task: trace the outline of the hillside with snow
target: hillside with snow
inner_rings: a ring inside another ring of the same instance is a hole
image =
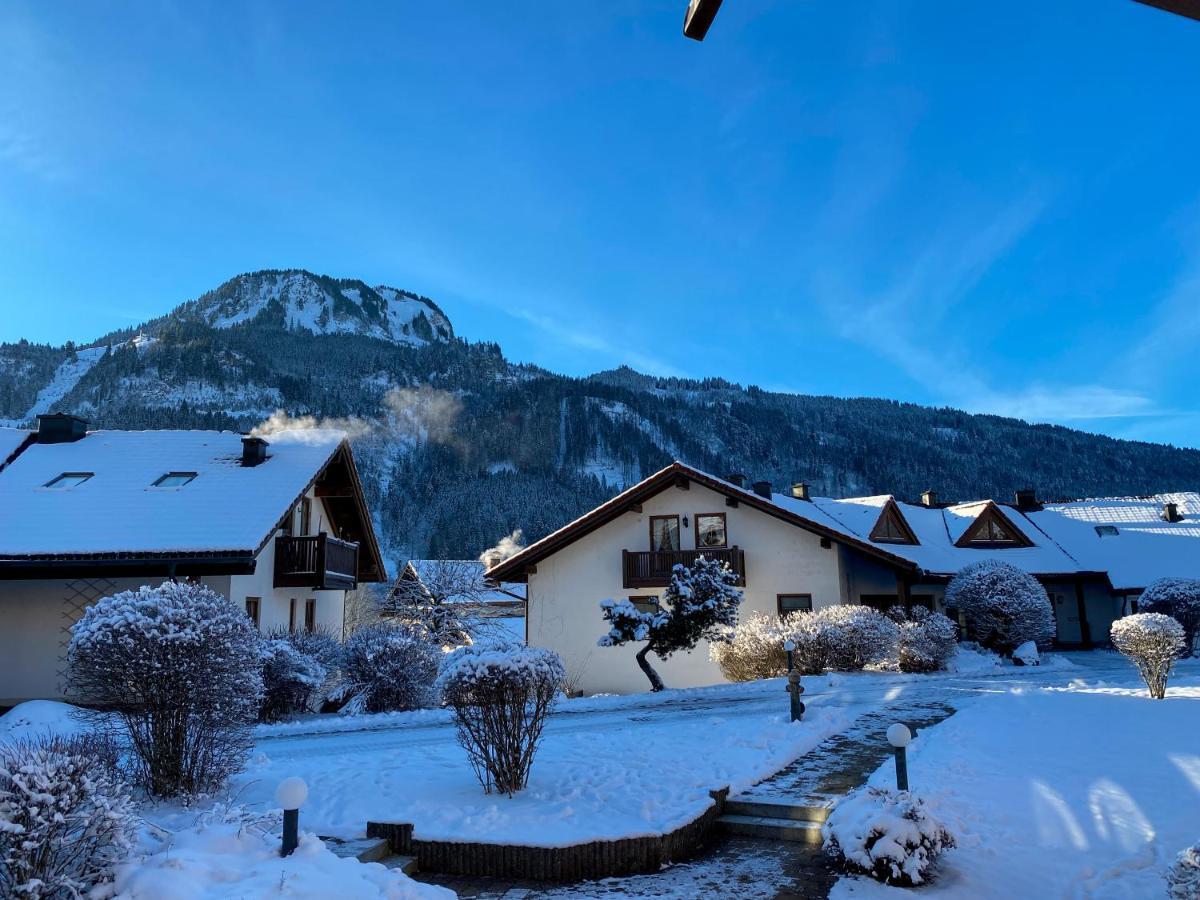
[[[509,361],[494,343],[471,344],[456,337],[451,321],[433,300],[402,290],[293,270],[243,274],[151,321],[82,346],[53,347],[22,342],[0,345],[0,422],[20,425],[50,410],[76,412],[97,427],[251,429],[284,412],[350,430],[385,549],[391,557],[471,558],[517,528],[534,540],[677,457],[716,474],[738,471],[782,485],[804,479],[818,495],[839,497],[889,493],[913,500],[928,487],[947,500],[988,496],[1010,500],[1014,489],[1033,485],[1044,499],[1145,494],[1200,487],[1200,451],[1112,439],[1063,428],[876,399],[820,397],[768,392],[723,381],[655,378],[624,368],[577,380]]]

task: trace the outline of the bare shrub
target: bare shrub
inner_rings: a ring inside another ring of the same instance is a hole
[[[791,639],[795,645],[794,663],[803,674],[816,674],[827,669],[843,671],[856,671],[888,657],[895,649],[898,632],[897,625],[886,616],[868,607],[856,605],[833,605],[811,612],[793,613],[785,619],[783,628],[785,639]]]
[[[281,638],[268,638],[262,642],[262,677],[264,690],[260,716],[263,721],[273,722],[307,710],[310,697],[321,688],[327,677],[327,670],[313,657],[300,651],[288,640]]]
[[[154,796],[203,793],[219,787],[243,766],[251,745],[250,727],[257,717],[262,693],[260,639],[251,621],[224,597],[201,585],[168,582],[119,593],[91,605],[73,628],[68,654],[70,691],[76,699],[116,715],[93,712],[89,717],[98,731],[127,738],[132,753],[135,778]]]
[[[485,791],[511,795],[525,788],[542,731],[566,676],[562,660],[554,651],[511,644],[466,647],[447,656],[438,684],[446,702],[454,711],[458,741],[466,751],[476,774]]]
[[[442,655],[442,650],[423,635],[404,628],[385,625],[373,625],[360,628],[345,645],[345,680],[340,690],[349,698],[342,712],[350,714],[417,709],[432,706],[436,700],[435,684]]]
[[[1179,853],[1169,867],[1167,873],[1167,895],[1170,900],[1197,900],[1200,896],[1200,844],[1195,844]]]
[[[117,769],[117,749],[110,739],[93,734],[72,737],[54,736],[0,745],[0,896],[28,898],[32,900],[80,897],[111,880],[114,865],[128,854],[136,834],[137,822],[128,788]]]
[[[946,616],[918,606],[898,622],[897,654],[899,669],[904,672],[930,672],[942,670],[953,656],[957,647],[958,634],[956,625]],[[893,621],[897,618],[888,611]]]
[[[1151,697],[1158,700],[1164,698],[1170,672],[1185,644],[1185,633],[1183,627],[1171,617],[1158,613],[1140,613],[1116,620],[1112,625],[1110,634],[1113,647],[1133,662],[1147,686]]]
[[[726,639],[712,642],[710,646],[710,658],[717,663],[725,677],[731,681],[742,682],[781,676],[787,672],[784,627],[778,616],[756,613],[733,628]]]

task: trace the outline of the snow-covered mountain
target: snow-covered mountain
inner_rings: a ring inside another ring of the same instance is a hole
[[[781,485],[806,479],[815,494],[838,497],[892,492],[912,499],[932,487],[945,499],[1012,496],[1013,489],[1033,484],[1045,498],[1137,494],[1194,489],[1200,482],[1200,451],[1126,441],[1055,427],[877,399],[820,397],[775,393],[722,381],[657,378],[623,368],[575,379],[508,361],[495,343],[469,343],[455,336],[450,320],[433,301],[405,291],[291,269],[244,274],[156,319],[83,345],[0,344],[0,423],[27,424],[37,413],[57,410],[79,413],[97,428],[255,428],[282,411],[317,422],[327,417],[350,431],[385,550],[392,558],[471,558],[517,528],[535,540],[677,457],[714,473],[743,472]]]
[[[274,320],[290,330],[303,330],[315,334],[348,334],[372,337],[412,346],[453,339],[453,328],[447,316],[432,300],[406,291],[381,285],[373,287],[355,279],[336,279],[302,270],[267,270],[238,276],[210,292],[176,310],[168,319],[194,317],[215,328],[225,328],[258,320]]]

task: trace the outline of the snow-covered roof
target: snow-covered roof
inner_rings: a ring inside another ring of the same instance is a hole
[[[0,468],[3,468],[6,462],[34,433],[28,430],[6,427],[0,427]]]
[[[1047,504],[1043,511],[1029,514],[1039,527],[1065,546],[1089,569],[1107,572],[1114,588],[1121,590],[1138,590],[1160,577],[1200,578],[1200,492],[1181,492],[1138,498],[1106,498]],[[1175,503],[1181,521],[1167,522],[1163,514],[1166,503]]]
[[[514,582],[493,582],[485,577],[485,564],[476,560],[410,559],[408,564],[423,585],[438,580],[440,571],[449,571],[455,573],[452,581],[462,583],[467,589],[464,596],[451,595],[445,598],[446,602],[509,603],[526,600],[527,584]]]
[[[270,434],[267,460],[256,466],[242,466],[242,435],[228,432],[176,431],[95,431],[72,443],[31,444],[0,475],[0,557],[194,553],[255,554],[275,529],[280,519],[331,459],[345,438],[339,431],[312,430]],[[195,479],[179,487],[155,487],[155,481],[171,473],[195,473]],[[91,473],[89,478],[74,486],[46,487],[63,473]]]

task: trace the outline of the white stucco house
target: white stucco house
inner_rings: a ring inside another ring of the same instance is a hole
[[[361,582],[379,582],[387,577],[349,445],[341,433],[332,431],[281,432],[266,439],[225,432],[177,431],[88,431],[81,418],[58,414],[40,416],[38,431],[0,429],[0,707],[27,699],[61,697],[70,629],[87,606],[103,596],[172,578],[199,581],[224,595],[265,631],[277,628],[343,630],[346,592]]]
[[[742,476],[716,477],[677,461],[488,571],[492,580],[527,582],[527,643],[557,651],[584,692],[628,692],[646,690],[646,681],[633,659],[637,646],[602,648],[596,642],[606,630],[598,607],[601,599],[625,597],[650,609],[668,582],[672,566],[702,554],[728,562],[744,585],[743,617],[758,612],[777,615],[836,604],[862,604],[884,609],[898,603],[940,609],[948,580],[968,563],[985,558],[1003,559],[1035,575],[1045,586],[1055,609],[1060,645],[1086,647],[1105,642],[1113,619],[1136,609],[1136,597],[1150,581],[1163,576],[1200,577],[1200,495],[1193,493],[1144,498],[1041,504],[1031,490],[1019,491],[1010,505],[990,501],[941,505],[930,491],[917,503],[905,503],[890,495],[836,500],[811,496],[802,482],[783,495],[763,481],[746,487]],[[670,687],[715,684],[724,680],[703,642],[696,650],[655,664]]]

